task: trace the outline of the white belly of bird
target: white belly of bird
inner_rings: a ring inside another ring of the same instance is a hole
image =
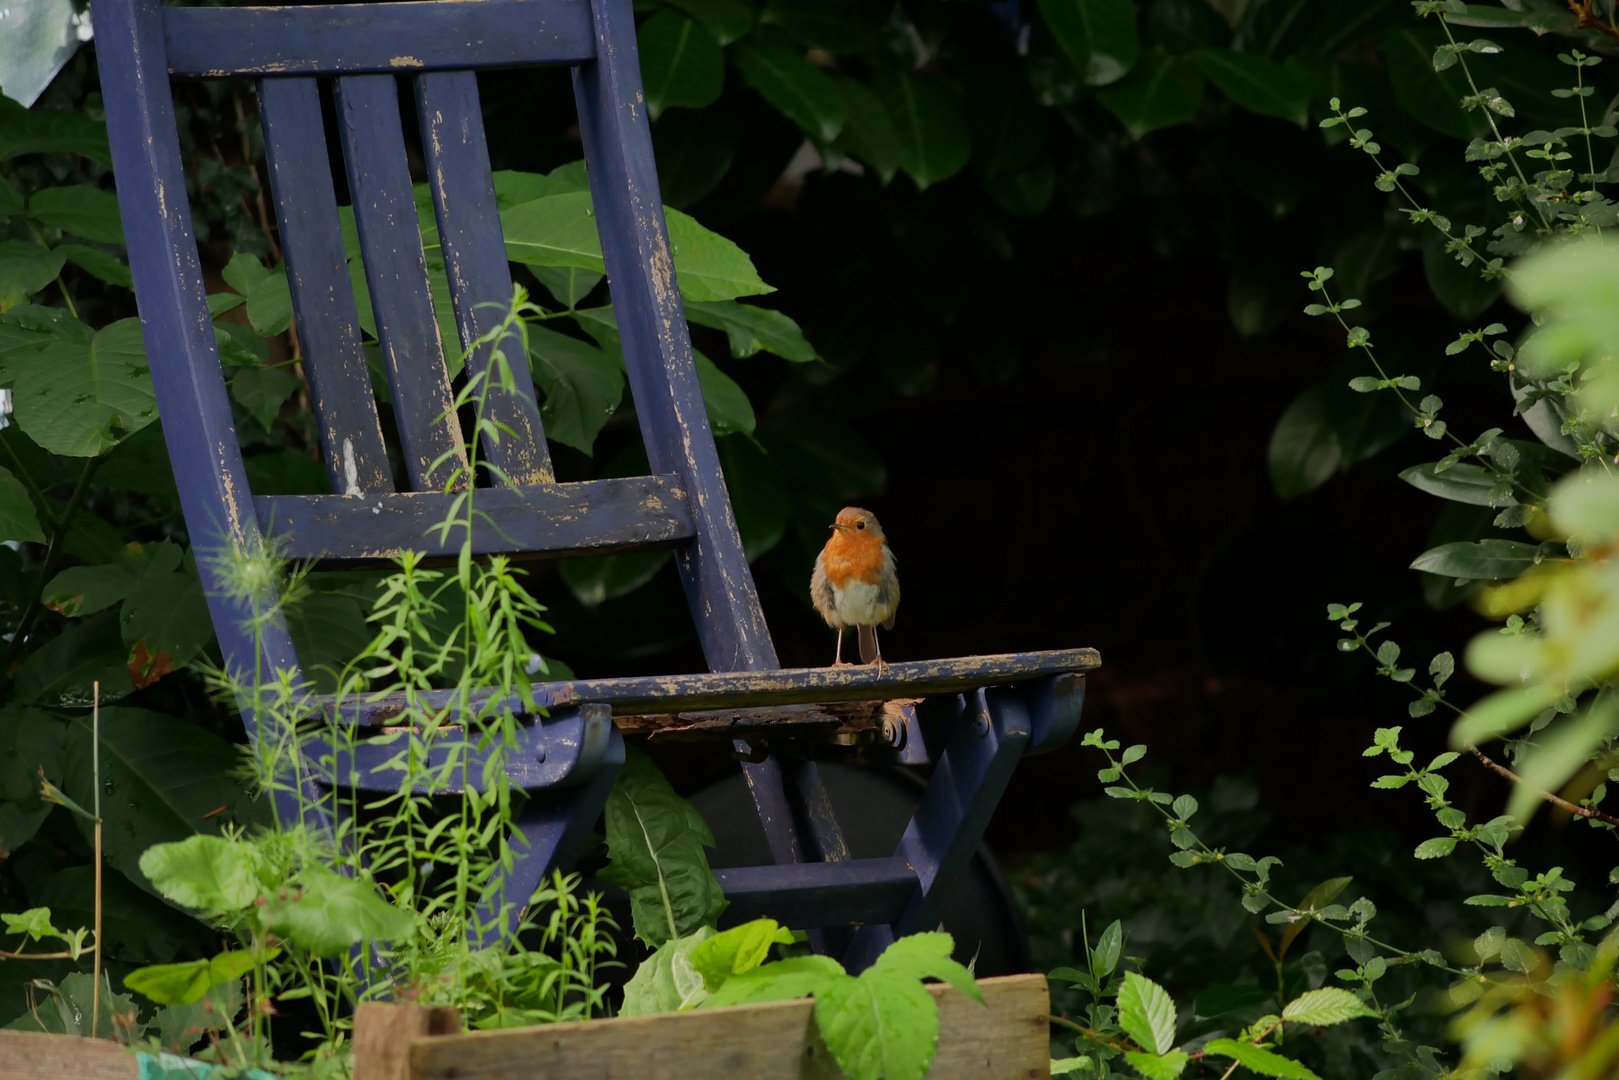
[[[838,618],[848,626],[866,625],[873,626],[881,624],[891,613],[887,605],[881,603],[879,597],[881,591],[879,585],[857,581],[853,581],[841,589],[834,588],[834,603]]]

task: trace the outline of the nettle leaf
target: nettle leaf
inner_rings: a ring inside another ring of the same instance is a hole
[[[1346,989],[1330,987],[1325,987],[1302,994],[1283,1008],[1282,1018],[1286,1021],[1322,1027],[1334,1025],[1356,1018],[1379,1015],[1376,1011],[1367,1007],[1358,996]]]
[[[0,241],[0,312],[21,303],[29,294],[39,292],[54,280],[65,262],[66,256],[60,249],[48,249],[37,244],[19,240]]]
[[[898,972],[881,970],[874,966],[857,978],[831,979],[816,989],[814,1013],[817,1028],[843,1073],[852,1080],[922,1080],[936,1052],[939,1030],[937,1008],[929,992],[915,978]]]
[[[1537,546],[1528,543],[1499,539],[1489,539],[1475,542],[1456,542],[1444,544],[1426,551],[1411,563],[1411,568],[1456,579],[1479,580],[1505,580],[1515,578],[1537,563]]]
[[[874,963],[873,969],[905,975],[918,980],[933,978],[945,982],[982,1004],[983,996],[971,973],[951,957],[955,942],[949,933],[937,931],[914,934],[900,938],[887,947]]]
[[[1133,138],[1138,140],[1150,132],[1192,120],[1200,109],[1204,94],[1204,78],[1197,66],[1185,59],[1170,56],[1158,50],[1148,50],[1128,76],[1099,94],[1097,99],[1123,123]]]
[[[198,834],[178,842],[154,844],[142,854],[139,861],[140,870],[164,897],[184,907],[207,912],[229,912],[249,907],[261,892],[258,877],[260,859],[256,848],[237,840]]]
[[[46,540],[39,522],[34,505],[25,486],[10,470],[0,465],[0,541],[24,541],[42,543]]]
[[[1295,74],[1278,62],[1252,53],[1240,53],[1222,49],[1203,49],[1193,53],[1194,62],[1227,98],[1248,111],[1287,120],[1303,127],[1308,119],[1308,91]]]
[[[654,764],[641,752],[632,749],[605,808],[606,836],[610,862],[600,877],[629,890],[636,937],[654,949],[670,939],[683,937],[703,926],[713,926],[727,903],[709,867],[705,849],[714,845],[712,832],[692,805],[678,796]]]
[[[1127,1062],[1149,1080],[1174,1080],[1181,1075],[1190,1059],[1185,1051],[1174,1050],[1162,1055],[1158,1055],[1129,1050],[1124,1056]]]
[[[728,335],[732,358],[753,356],[762,350],[795,362],[808,362],[818,358],[817,353],[805,338],[799,326],[789,317],[778,311],[732,301],[708,303],[694,301],[684,305],[687,318],[691,323],[725,331]]]
[[[1140,50],[1135,7],[1129,0],[1039,0],[1039,10],[1057,43],[1087,85],[1102,86],[1118,81],[1132,68]]]
[[[842,130],[846,113],[845,96],[827,72],[807,60],[799,49],[776,37],[767,37],[754,44],[741,44],[731,50],[732,60],[743,77],[769,103],[797,124],[815,141],[826,144],[836,138]]]
[[[1203,1048],[1206,1054],[1233,1059],[1242,1066],[1260,1075],[1281,1078],[1285,1080],[1321,1080],[1318,1076],[1305,1066],[1298,1062],[1252,1044],[1229,1039],[1215,1039],[1205,1044]]]
[[[99,456],[158,417],[139,318],[117,320],[87,340],[56,339],[17,369],[12,390],[17,423],[37,444],[53,453],[73,457]]]
[[[1174,1045],[1176,1030],[1176,1010],[1172,998],[1160,985],[1134,972],[1126,972],[1118,997],[1119,1022],[1124,1031],[1140,1045],[1161,1055],[1169,1052]]]
[[[393,941],[410,936],[416,928],[413,914],[384,900],[368,880],[343,876],[317,863],[307,863],[299,873],[299,885],[282,899],[280,893],[270,896],[261,910],[266,929],[322,957],[340,956],[355,944]]]
[[[716,989],[732,976],[742,974],[759,967],[768,955],[769,949],[780,938],[780,925],[774,919],[756,919],[707,938],[691,953],[691,965],[701,976],[709,991]]]
[[[971,155],[971,131],[957,96],[938,79],[919,77],[907,72],[886,71],[879,76],[874,86],[874,92],[885,108],[893,127],[899,151],[899,164],[921,190],[949,178],[965,167]]]
[[[530,361],[535,383],[542,393],[541,414],[547,438],[590,454],[598,434],[620,405],[625,387],[625,372],[618,358],[587,342],[537,325],[529,328]]]
[[[818,955],[809,955],[784,959],[729,978],[702,1002],[702,1008],[804,998],[819,992],[822,986],[847,977],[841,965],[832,958]]]
[[[90,185],[74,185],[42,189],[34,194],[29,202],[29,213],[40,221],[63,232],[98,242],[113,244],[123,244],[124,236],[118,202],[115,194]]]
[[[618,1015],[628,1017],[673,1012],[696,1007],[704,1003],[709,994],[705,974],[694,965],[692,955],[699,947],[716,938],[712,927],[702,926],[690,935],[668,940],[640,964],[624,988],[624,1002]]]
[[[290,367],[275,366],[271,367],[241,367],[230,381],[231,396],[257,420],[266,432],[271,430],[284,404],[302,386]]]
[[[662,11],[647,19],[638,29],[638,45],[647,113],[654,121],[668,106],[700,108],[714,103],[723,89],[724,63],[721,47],[709,31],[694,21],[672,11]]]

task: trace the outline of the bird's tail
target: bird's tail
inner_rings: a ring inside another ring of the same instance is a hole
[[[859,625],[858,630],[859,652],[862,663],[871,663],[877,658],[878,654],[876,635],[876,627],[868,625]]]

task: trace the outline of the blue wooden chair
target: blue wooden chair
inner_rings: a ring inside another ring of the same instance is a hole
[[[828,928],[815,939],[860,969],[896,934],[937,926],[940,901],[965,867],[1021,755],[1060,744],[1077,726],[1091,649],[865,667],[780,670],[739,538],[701,395],[671,258],[643,100],[631,0],[500,0],[266,7],[163,8],[157,0],[93,0],[97,52],[130,261],[165,435],[223,655],[233,670],[298,670],[298,658],[284,626],[248,633],[248,610],[216,580],[219,555],[259,545],[272,524],[289,557],[372,561],[410,548],[440,557],[454,550],[424,532],[448,507],[440,458],[460,447],[408,171],[397,76],[410,75],[460,339],[471,343],[492,326],[512,290],[496,208],[474,70],[493,66],[570,64],[599,231],[630,383],[652,475],[581,483],[556,483],[529,375],[518,371],[519,391],[491,402],[492,414],[515,434],[481,450],[518,484],[479,494],[490,520],[472,538],[477,553],[588,554],[672,546],[710,671],[693,675],[540,683],[516,759],[511,779],[532,793],[512,841],[524,854],[503,884],[507,895],[528,896],[547,869],[573,859],[601,810],[625,754],[621,731],[676,726],[734,738],[776,865],[719,871],[733,919],[768,914],[793,927]],[[247,481],[215,342],[187,203],[170,78],[255,77],[280,235],[331,495],[254,497]],[[934,765],[931,782],[897,852],[885,859],[852,860],[810,755],[837,729],[866,728],[866,760]],[[341,145],[410,489],[396,491],[357,326],[355,301],[345,265],[318,83],[332,83]],[[398,782],[376,768],[389,751],[360,744],[355,763],[371,786]],[[383,700],[345,717],[354,724],[380,724],[395,706]]]

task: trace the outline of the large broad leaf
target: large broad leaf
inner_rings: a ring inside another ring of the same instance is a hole
[[[1432,60],[1436,47],[1446,41],[1443,32],[1436,29],[1421,28],[1398,31],[1384,38],[1384,50],[1390,78],[1397,100],[1404,111],[1429,127],[1463,141],[1488,134],[1488,121],[1481,110],[1463,111],[1459,100],[1470,92],[1459,65],[1442,72],[1434,71]]]
[[[1503,539],[1487,539],[1475,542],[1458,542],[1443,544],[1424,553],[1411,563],[1411,568],[1456,579],[1505,580],[1515,578],[1538,562],[1539,549],[1535,545]]]
[[[1140,49],[1135,7],[1131,0],[1040,0],[1039,9],[1050,31],[1085,83],[1094,86],[1103,86],[1117,81],[1129,71],[1136,61]]]
[[[639,965],[624,989],[624,1000],[619,1015],[629,1017],[681,1011],[702,1004],[708,995],[704,975],[694,967],[691,957],[694,950],[714,936],[713,928],[703,926],[687,936],[666,941]]]
[[[0,95],[0,162],[24,154],[47,153],[69,153],[82,155],[108,166],[112,164],[105,122],[93,119],[81,111],[61,111],[33,110],[10,98]]]
[[[681,294],[687,300],[714,302],[777,291],[762,281],[748,255],[732,241],[707,229],[683,212],[665,207],[669,239]]]
[[[25,486],[9,469],[0,466],[0,541],[27,541],[43,543],[46,537],[40,526],[34,505]]]
[[[86,239],[103,243],[120,244],[124,239],[123,230],[117,197],[112,193],[90,185],[75,185],[42,189],[35,193],[28,204],[31,214],[49,226]]]
[[[534,381],[542,394],[541,415],[547,438],[590,454],[598,433],[620,406],[625,385],[625,375],[621,362],[609,353],[582,340],[535,325],[529,329],[530,360]]]
[[[723,89],[724,63],[721,47],[704,27],[672,11],[663,11],[646,20],[637,31],[645,100],[649,116],[655,120],[668,107],[700,108],[715,102]]]
[[[1204,79],[1197,66],[1189,61],[1169,56],[1157,50],[1149,50],[1126,78],[1098,95],[1100,102],[1123,123],[1133,137],[1137,139],[1154,130],[1190,121],[1200,108],[1204,94]]]
[[[168,540],[144,545],[133,544],[119,551],[117,559],[109,563],[71,568],[55,576],[43,589],[42,600],[49,609],[70,617],[89,615],[107,608],[129,596],[148,574],[168,576],[178,569],[183,555],[179,546]]]
[[[414,915],[385,901],[368,880],[345,877],[312,862],[301,869],[299,889],[270,897],[263,910],[266,929],[323,958],[341,955],[356,944],[394,941],[411,935],[415,929]]]
[[[844,1074],[854,1080],[922,1080],[936,1052],[939,1030],[937,1007],[928,991],[912,976],[872,967],[857,978],[829,978],[815,990],[814,1014],[817,1028]]]
[[[51,811],[53,805],[41,799],[41,776],[60,786],[65,755],[65,726],[60,720],[40,710],[12,706],[0,712],[0,854],[8,857],[33,836]]]
[[[728,334],[731,354],[735,358],[745,358],[763,350],[794,362],[807,362],[819,358],[795,321],[780,312],[732,301],[711,303],[693,301],[684,305],[687,317],[691,323],[723,330]]]
[[[217,937],[195,919],[158,899],[116,872],[102,874],[102,930],[107,956],[131,963],[165,963],[182,954],[194,954],[217,946]],[[90,927],[94,925],[96,891],[95,868],[87,865],[67,868],[51,876],[33,897],[36,902],[49,907],[55,920],[63,927]]]
[[[741,0],[669,0],[668,6],[678,9],[705,25],[722,45],[735,41],[747,33],[753,27],[754,13],[752,5]]]
[[[58,245],[57,250],[63,254],[69,262],[104,282],[124,288],[132,288],[133,281],[131,272],[126,264],[119,258],[102,250],[79,244],[66,243]]]
[[[99,683],[101,703],[119,700],[134,690],[127,664],[127,651],[118,630],[118,620],[113,612],[105,612],[73,626],[27,657],[16,677],[16,692],[19,700],[46,707],[88,708],[95,699],[94,689]]]
[[[284,268],[278,268],[254,282],[247,296],[247,315],[254,329],[264,336],[273,336],[284,331],[290,326],[293,316],[289,282]]]
[[[373,638],[360,604],[352,596],[315,591],[304,595],[286,609],[287,623],[305,675],[313,679],[320,692],[332,692],[336,684],[335,675]]]
[[[845,108],[845,121],[835,147],[859,159],[876,171],[882,182],[887,185],[899,168],[901,160],[898,138],[887,109],[873,91],[861,82],[845,75],[836,75],[835,80],[844,98]]]
[[[673,556],[668,550],[630,552],[590,558],[576,558],[563,561],[558,568],[558,573],[578,601],[587,608],[594,608],[609,600],[627,595],[650,582]]]
[[[835,53],[857,52],[869,47],[877,34],[877,26],[859,0],[768,0],[760,17],[761,23],[777,27],[798,42],[808,47]]]
[[[951,957],[954,946],[953,938],[947,933],[936,931],[915,934],[899,939],[887,947],[874,964],[873,969],[908,976],[915,979],[935,979],[945,982],[977,1001],[982,1002],[983,996],[970,971]]]
[[[58,341],[90,341],[95,332],[63,309],[43,307],[29,304],[14,307],[0,315],[0,386],[11,386],[19,370],[48,345]]]
[[[1332,476],[1339,466],[1341,454],[1338,442],[1327,416],[1325,391],[1318,385],[1308,389],[1292,402],[1279,419],[1271,437],[1268,453],[1269,468],[1273,488],[1280,497],[1287,498],[1302,494],[1319,486]]]
[[[1176,1031],[1176,1008],[1168,992],[1156,983],[1134,972],[1127,972],[1118,997],[1119,1023],[1126,1033],[1140,1045],[1160,1055],[1168,1053],[1174,1046]]]
[[[762,918],[742,924],[710,937],[693,950],[690,957],[691,965],[702,978],[708,990],[716,989],[732,976],[742,974],[759,967],[766,960],[770,948],[778,939],[781,927],[774,919]]]
[[[631,750],[604,812],[610,862],[600,877],[629,891],[636,938],[655,948],[672,939],[687,936],[703,926],[713,926],[727,903],[710,869],[704,848],[714,845],[712,833],[697,811],[676,793],[654,764],[642,752]]]
[[[147,574],[125,600],[121,612],[121,631],[125,642],[134,652],[143,649],[156,674],[184,667],[215,637],[209,611],[200,581],[193,575],[181,573],[155,574]]]
[[[21,191],[13,182],[0,176],[0,216],[9,216],[22,214],[26,206],[26,201]]]
[[[1466,504],[1482,506],[1515,505],[1516,501],[1509,490],[1503,494],[1500,490],[1502,482],[1495,474],[1480,466],[1463,463],[1454,464],[1439,472],[1437,462],[1409,467],[1398,474],[1400,478],[1418,489],[1445,499]]]
[[[91,457],[100,455],[157,418],[156,403],[138,318],[117,321],[97,332],[90,341],[56,340],[18,368],[13,386],[14,408],[18,423],[39,446],[63,456]]]
[[[1276,61],[1264,57],[1222,49],[1204,49],[1192,54],[1196,64],[1227,98],[1248,111],[1290,121],[1303,127],[1308,117],[1308,90],[1293,72]]]
[[[1444,250],[1446,241],[1435,229],[1423,244],[1423,265],[1431,289],[1444,307],[1459,319],[1470,322],[1476,319],[1494,304],[1501,292],[1501,282],[1486,280],[1479,272],[1479,263],[1465,268]]]
[[[271,430],[284,404],[299,390],[301,385],[296,375],[288,367],[245,367],[237,371],[230,384],[231,396],[253,416],[267,432]]]
[[[153,845],[184,840],[199,833],[212,833],[225,824],[249,825],[258,818],[240,774],[243,751],[197,725],[141,709],[102,708],[100,718],[101,813],[104,819],[104,849],[107,862],[141,887],[155,890],[142,868],[142,855]],[[64,791],[83,806],[91,807],[95,798],[90,715],[77,715],[70,726]],[[88,837],[89,822],[78,822]]]
[[[843,126],[846,108],[843,94],[825,71],[806,60],[800,50],[777,38],[766,38],[755,44],[739,45],[732,50],[732,60],[745,79],[772,105],[800,126],[813,140],[825,143],[836,138]]]
[[[775,459],[752,439],[738,436],[718,440],[717,445],[727,490],[730,497],[747,558],[751,562],[775,547],[785,535],[790,512],[789,487]]]
[[[847,977],[845,971],[835,959],[818,955],[807,955],[780,960],[730,977],[701,1004],[706,1008],[804,998],[816,993],[824,986]]]
[[[117,1017],[138,1017],[138,1008],[133,998],[112,992],[109,974],[104,972],[99,986],[99,1011],[95,1004],[98,988],[92,973],[75,972],[66,976],[54,987],[48,986],[38,1006],[6,1025],[7,1029],[86,1037],[93,1036],[103,1040],[139,1039],[145,1027],[138,1023],[127,1029],[121,1029]]]
[[[600,282],[605,275],[578,267],[560,267],[532,265],[528,268],[562,306],[570,310],[576,307]]]
[[[756,418],[750,402],[741,387],[704,355],[694,350],[696,367],[712,429],[717,436],[737,432],[752,434],[756,424]]]
[[[44,289],[58,274],[65,261],[65,255],[58,249],[48,249],[37,244],[18,240],[0,241],[0,312],[22,302],[26,296]]]
[[[896,136],[901,167],[922,189],[953,176],[967,164],[971,153],[970,129],[957,96],[939,80],[917,76],[908,72],[885,72],[876,82],[874,90],[888,114]]]

